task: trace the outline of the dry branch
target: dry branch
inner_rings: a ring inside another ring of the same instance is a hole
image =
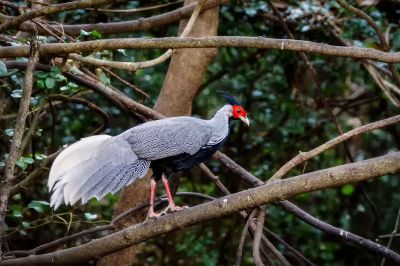
[[[158,57],[154,59],[140,62],[120,62],[105,60],[94,58],[90,56],[84,57],[78,54],[70,54],[69,57],[74,60],[93,65],[100,66],[105,66],[115,68],[122,69],[134,72],[140,69],[153,67],[164,62],[170,58],[173,53],[173,49],[169,49]],[[194,24],[203,8],[205,0],[200,0],[193,12],[185,28],[180,37],[187,37],[193,29]]]
[[[392,250],[389,249],[384,246],[377,243],[368,239],[363,238],[357,235],[345,230],[320,221],[295,205],[288,201],[283,201],[279,204],[295,215],[300,219],[314,227],[321,230],[326,233],[338,237],[343,238],[347,241],[362,247],[376,254],[378,254],[386,258],[390,258],[393,262],[400,263],[399,259],[400,255]]]
[[[52,253],[4,261],[1,265],[50,265],[71,264],[94,259],[107,254],[172,231],[181,229],[213,219],[220,218],[237,212],[246,209],[277,201],[303,193],[365,180],[384,175],[400,172],[400,152],[395,152],[383,156],[355,163],[343,165],[298,176],[287,179],[270,182],[262,186],[240,192],[172,214],[167,215],[158,219],[139,224],[133,225],[123,230],[80,246],[58,251]],[[400,263],[400,255],[392,251],[394,254],[392,258],[396,263]]]
[[[248,216],[244,226],[242,230],[241,236],[239,242],[236,258],[236,266],[240,266],[242,261],[243,251],[243,249],[245,241],[248,231],[250,225],[253,221],[253,219],[256,213],[257,213],[257,209],[253,209],[249,215]]]
[[[260,253],[260,245],[263,233],[264,221],[265,221],[266,211],[264,206],[262,206],[258,208],[258,213],[256,226],[254,234],[253,243],[253,256],[254,262],[256,266],[263,266],[264,264],[262,261]]]
[[[333,139],[307,152],[301,152],[295,157],[289,161],[278,170],[269,180],[269,181],[282,178],[292,169],[296,166],[312,158],[334,146],[353,137],[372,130],[383,127],[391,125],[400,121],[400,115],[392,117],[358,127],[341,135],[340,135]]]
[[[83,8],[99,6],[111,3],[117,3],[127,1],[125,0],[87,0],[83,1],[75,1],[67,3],[53,5],[30,11],[23,14],[17,17],[8,20],[0,25],[0,32],[4,32],[6,30],[17,26],[26,21],[37,17],[54,14],[66,11],[78,9]]]
[[[15,176],[14,177],[15,164],[18,158],[21,154],[21,143],[25,128],[26,118],[28,113],[32,90],[34,70],[39,58],[39,44],[37,40],[33,40],[30,52],[30,58],[27,67],[24,80],[24,87],[23,94],[18,111],[14,133],[14,134],[10,148],[9,156],[6,162],[4,175],[1,179],[0,188],[0,256],[1,252],[2,236],[4,231],[6,211],[7,211],[8,200]]]
[[[69,25],[65,24],[61,25],[52,25],[53,28],[63,32],[66,34],[76,36],[80,35],[81,30],[90,31],[95,30],[105,35],[107,34],[111,34],[142,31],[146,31],[173,23],[189,17],[197,4],[195,3],[172,11],[146,18],[142,18],[134,20],[119,22],[102,23],[92,24],[85,24]],[[208,0],[203,9],[203,11],[227,2],[226,0]],[[20,31],[33,32],[34,23],[29,22],[25,22],[19,25]],[[5,16],[0,14],[0,21],[3,22],[12,18],[13,17]],[[47,32],[39,28],[39,34],[48,34]]]
[[[216,37],[189,37],[183,38],[177,37],[155,38],[129,38],[113,39],[89,41],[77,43],[65,43],[43,44],[40,49],[40,55],[58,55],[81,52],[91,52],[99,50],[132,49],[159,49],[200,48],[218,48],[229,47],[246,48],[269,49],[275,49],[285,51],[300,51],[308,53],[314,53],[331,56],[340,57],[347,57],[361,59],[367,59],[390,63],[396,63],[400,62],[400,52],[383,52],[378,50],[367,48],[337,46],[309,41],[284,39],[276,39],[261,37],[222,36]],[[23,57],[29,54],[29,45],[22,45],[17,47],[0,47],[0,58],[8,58]]]

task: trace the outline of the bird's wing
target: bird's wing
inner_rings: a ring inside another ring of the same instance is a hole
[[[56,168],[52,169],[50,173],[49,183],[49,189],[53,191],[51,199],[51,206],[57,209],[63,201],[67,204],[73,204],[80,199],[85,203],[92,197],[99,199],[103,198],[106,194],[115,192],[139,178],[143,177],[146,173],[150,165],[150,161],[140,159],[132,150],[130,146],[126,141],[113,137],[108,136],[104,138],[98,138],[97,136],[83,139],[64,150],[56,160],[54,164]],[[85,155],[83,160],[71,160],[75,157],[79,157],[82,154]],[[64,162],[56,162],[61,159]],[[63,164],[66,161],[72,163]],[[50,180],[54,180],[57,182],[50,182]]]
[[[209,142],[212,135],[212,128],[203,120],[191,117],[173,117],[149,122],[135,127],[125,132],[118,136],[127,141],[130,145],[135,154],[137,154],[139,158],[149,160],[157,160],[186,153],[191,155],[194,154]]]

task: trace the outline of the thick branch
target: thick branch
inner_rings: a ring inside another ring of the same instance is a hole
[[[134,225],[113,234],[77,247],[46,254],[4,261],[1,265],[32,265],[71,264],[94,259],[109,253],[172,231],[184,228],[210,220],[226,216],[248,208],[253,208],[261,205],[291,197],[306,192],[343,185],[348,183],[357,182],[384,175],[400,172],[400,152],[395,152],[387,155],[355,163],[339,166],[302,175],[287,179],[270,182],[265,185],[230,195],[191,208],[140,224]],[[400,264],[400,256],[394,252],[393,260]]]
[[[160,49],[197,48],[217,48],[228,47],[270,49],[275,49],[289,51],[302,51],[308,53],[314,53],[331,56],[356,58],[373,60],[391,63],[396,63],[400,62],[400,52],[384,52],[377,50],[368,48],[350,47],[337,46],[309,41],[282,39],[276,39],[261,37],[219,36],[217,37],[204,37],[200,38],[190,37],[183,38],[177,37],[155,38],[128,38],[99,40],[76,43],[65,43],[43,44],[40,49],[40,55],[55,55],[102,50],[127,49]],[[23,57],[29,55],[29,46],[26,45],[11,47],[0,47],[0,58],[6,58]]]

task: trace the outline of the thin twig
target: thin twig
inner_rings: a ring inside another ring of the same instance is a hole
[[[295,157],[289,161],[284,165],[269,179],[270,181],[284,177],[288,172],[296,166],[312,158],[334,146],[335,146],[344,141],[353,137],[372,130],[384,127],[391,125],[400,121],[400,115],[391,117],[368,124],[356,128],[332,139],[329,141],[307,152],[301,152]]]
[[[40,115],[42,112],[44,105],[44,100],[40,105],[35,112],[32,122],[30,125],[29,129],[23,139],[21,146],[21,152],[22,154],[28,145],[31,138],[37,127],[39,120]]]
[[[135,13],[152,10],[158,9],[185,2],[183,0],[179,0],[177,1],[169,2],[164,4],[160,4],[156,5],[143,7],[139,8],[125,9],[114,9],[96,8],[97,9],[91,8],[85,8],[88,10],[93,10],[101,12],[120,13],[128,13],[130,14]]]
[[[319,97],[322,102],[330,120],[335,126],[339,134],[343,134],[343,130],[341,124],[337,120],[333,112],[332,108],[328,102],[323,92],[322,85],[317,72],[313,65],[306,54],[303,52],[299,52],[300,56],[304,62],[311,72],[314,82],[316,86]],[[288,27],[285,21],[281,15],[279,11],[275,6],[271,0],[267,0],[274,13],[278,18],[283,28],[290,38],[290,39],[296,39]],[[346,154],[350,162],[354,162],[353,157],[351,154],[350,149],[347,142],[345,141],[343,142]]]
[[[65,102],[69,102],[78,103],[83,105],[99,114],[101,116],[103,120],[103,124],[98,128],[93,131],[90,135],[95,135],[100,133],[104,131],[109,125],[109,118],[108,114],[99,107],[93,103],[85,99],[77,97],[70,97],[62,95],[53,95],[49,97],[53,100],[57,100]]]
[[[245,240],[249,226],[253,221],[252,221],[258,209],[256,208],[252,210],[248,216],[245,224],[243,228],[239,242],[236,258],[236,266],[240,266],[241,265],[243,250]]]
[[[392,233],[389,239],[388,243],[386,247],[390,250],[394,237],[398,231],[400,223],[400,209],[399,207],[398,213],[396,219],[395,225]],[[380,265],[383,266],[385,265],[386,260],[385,256],[382,260]]]
[[[362,18],[367,21],[368,24],[373,28],[377,35],[380,42],[380,45],[383,51],[390,51],[390,47],[389,44],[386,39],[383,32],[373,18],[363,11],[349,4],[344,0],[336,0],[342,7]],[[399,87],[400,85],[400,76],[394,64],[389,64],[389,68],[392,74],[392,76],[396,82]],[[399,100],[396,98],[397,101],[391,101],[394,102],[399,103]],[[399,104],[395,106],[399,107]]]
[[[151,60],[140,62],[119,62],[106,60],[98,59],[88,56],[89,57],[84,57],[78,54],[70,54],[69,57],[74,60],[93,65],[99,66],[116,68],[131,71],[133,72],[139,69],[148,68],[155,66],[164,62],[170,58],[173,53],[173,49],[169,49],[157,58]],[[200,0],[193,12],[185,28],[180,37],[187,37],[193,29],[194,24],[198,17],[204,5],[207,0]]]
[[[150,95],[145,92],[121,77],[112,71],[105,67],[102,68],[102,69],[121,82],[130,88],[131,88],[138,93],[144,96],[145,98],[150,99]]]
[[[254,234],[253,243],[253,256],[254,262],[256,266],[264,266],[264,264],[262,261],[260,254],[260,246],[262,235],[264,224],[266,213],[265,207],[262,206],[258,208],[258,213],[256,226]]]
[[[32,10],[21,15],[13,18],[7,21],[0,25],[0,32],[3,32],[8,29],[12,28],[19,25],[24,22],[32,19],[38,17],[45,15],[49,15],[71,10],[90,7],[99,6],[104,5],[110,3],[116,3],[123,2],[126,0],[88,0],[84,1],[76,1],[60,4],[53,5],[37,9]]]
[[[345,230],[341,228],[335,227],[327,223],[325,223],[317,219],[287,200],[278,203],[287,210],[295,215],[300,219],[314,227],[326,233],[337,237],[351,243],[355,244],[383,257],[393,260],[393,258],[400,256],[400,255],[392,250],[385,247],[371,240],[362,237]]]
[[[40,165],[36,168],[27,176],[12,187],[11,190],[10,194],[13,195],[17,193],[21,188],[24,188],[28,186],[32,181],[38,177],[42,176],[44,174],[48,171],[48,167],[54,160],[58,155],[61,151],[61,149],[56,152],[52,154],[47,156]]]
[[[289,244],[276,234],[267,228],[265,226],[264,229],[270,237],[274,239],[276,241],[281,244],[296,257],[299,261],[303,261],[306,265],[315,266],[317,266],[313,263],[297,250],[292,246]]]
[[[271,241],[268,240],[266,236],[262,235],[262,242],[265,246],[275,257],[282,265],[287,266],[291,266],[291,264],[282,254],[271,242]]]

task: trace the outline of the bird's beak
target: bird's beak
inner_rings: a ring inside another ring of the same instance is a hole
[[[246,117],[242,116],[241,116],[238,118],[248,126],[250,125],[250,122],[248,118],[247,119],[247,115]]]

